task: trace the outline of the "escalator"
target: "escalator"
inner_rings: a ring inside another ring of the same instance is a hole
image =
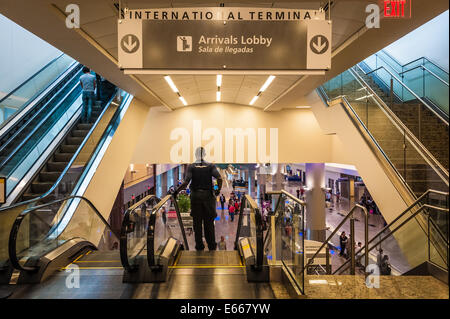
[[[76,117],[66,135],[63,143],[58,143],[39,169],[34,181],[29,187],[29,191],[34,191],[33,198],[0,209],[0,234],[1,238],[0,253],[0,282],[8,282],[11,276],[13,266],[8,247],[9,235],[13,226],[17,227],[18,253],[28,250],[29,254],[36,254],[40,257],[33,256],[31,264],[23,265],[27,269],[33,268],[38,261],[47,253],[59,248],[63,256],[66,251],[73,252],[72,246],[85,246],[86,240],[79,240],[79,235],[74,239],[63,239],[66,234],[86,223],[100,223],[100,228],[104,226],[102,216],[88,200],[82,197],[86,185],[90,180],[99,162],[105,154],[105,149],[109,144],[123,117],[124,113],[130,104],[132,99],[131,95],[121,92],[110,97],[104,108],[99,110],[99,114],[93,123],[87,125],[78,123],[78,117]],[[75,152],[59,159],[60,151],[72,147]],[[50,170],[55,163],[55,159],[62,160],[53,172]],[[22,256],[18,259],[24,262],[28,260],[28,256]],[[57,180],[42,181],[43,176]],[[79,133],[79,128],[85,128],[86,134]],[[99,245],[100,238],[95,238],[95,246]],[[72,145],[68,144],[69,139],[76,139]],[[81,110],[77,104],[78,115]],[[108,238],[114,235],[110,232]],[[74,134],[83,135],[85,136],[74,136]]]
[[[239,220],[235,250],[225,251],[189,251],[189,242],[176,201],[169,195],[160,200],[153,195],[148,195],[126,210],[120,233],[115,235],[97,210],[86,198],[73,196],[26,210],[14,221],[9,240],[9,255],[13,266],[19,273],[13,298],[119,298],[275,298],[269,282],[269,267],[262,251],[263,236],[260,214],[255,202],[249,196],[243,197]],[[57,270],[70,271],[75,267],[80,271],[83,287],[88,287],[75,295],[66,286],[66,276]],[[62,209],[74,204],[78,206],[77,211],[61,232],[56,231],[65,220]],[[173,204],[178,218],[163,220],[162,208]],[[30,289],[25,283],[40,283]]]
[[[35,98],[31,98],[25,108],[30,104],[34,105],[26,113],[21,115],[20,112],[7,123],[9,129],[1,136],[2,142],[0,148],[0,175],[6,177],[6,192],[7,200],[5,206],[17,201],[24,185],[28,183],[36,168],[60,141],[69,128],[77,121],[81,105],[81,89],[79,85],[79,77],[81,73],[81,65],[75,62],[53,83]],[[22,89],[35,83],[33,81],[25,84]]]

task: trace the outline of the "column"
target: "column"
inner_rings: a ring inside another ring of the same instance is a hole
[[[255,170],[253,169],[249,169],[248,172],[248,192],[250,196],[253,196],[255,188]],[[257,199],[256,200],[257,202]]]
[[[259,202],[262,195],[263,197],[266,192],[266,174],[258,174],[257,179],[257,199]]]
[[[168,172],[163,172],[165,173],[160,174],[161,186],[161,197],[163,197],[167,194],[168,186]]]
[[[306,219],[307,239],[324,242],[326,238],[326,226],[325,203],[324,185],[325,181],[325,163],[306,163],[306,188],[307,186],[306,195]]]

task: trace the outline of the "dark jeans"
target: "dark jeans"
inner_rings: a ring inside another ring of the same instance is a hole
[[[81,117],[81,121],[84,123],[89,123],[91,115],[92,109],[93,104],[95,103],[95,93],[91,91],[83,91],[82,96],[83,105]]]
[[[196,250],[204,250],[203,235],[203,231],[209,250],[216,250],[217,242],[216,244],[215,235],[214,220],[217,216],[216,209],[216,202],[215,197],[211,191],[197,190],[193,190],[191,196],[191,215],[193,218],[193,225],[195,236]]]

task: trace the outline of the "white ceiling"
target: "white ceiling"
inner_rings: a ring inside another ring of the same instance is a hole
[[[130,92],[150,106],[165,106],[170,109],[182,107],[182,103],[166,83],[162,75],[124,75],[117,66],[117,29],[118,9],[114,6],[119,0],[77,0],[81,13],[81,29],[73,31],[64,27],[64,10],[67,4],[73,3],[73,0],[0,0],[0,12],[37,35],[101,74],[112,82]],[[334,0],[331,9],[331,18],[333,22],[333,31],[332,46],[333,50],[332,69],[324,76],[277,76],[270,86],[252,106],[265,109],[270,105],[272,109],[287,108],[302,104],[302,97],[329,78],[338,74],[357,62],[387,45],[448,8],[448,2],[444,0],[433,0],[433,7],[427,6],[428,0],[416,0],[412,2],[415,19],[396,21],[390,20],[382,23],[382,28],[364,32],[365,6],[374,0]],[[217,89],[214,75],[172,75],[172,79],[189,105],[215,102]],[[222,94],[222,101],[237,104],[248,105],[252,97],[256,95],[267,76],[241,75],[223,75]],[[272,3],[266,0],[229,0],[224,3],[226,7],[237,6],[270,7],[317,9],[329,1],[292,1],[288,0]],[[183,0],[173,1],[125,0],[121,2],[131,8],[184,7],[219,6],[220,2]]]

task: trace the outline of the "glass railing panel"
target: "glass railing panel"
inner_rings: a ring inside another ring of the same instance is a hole
[[[424,90],[425,92],[424,97],[430,100],[434,104],[440,108],[448,117],[449,113],[449,92],[448,79],[445,83],[440,80],[427,71],[424,71]]]
[[[188,249],[185,244],[185,234],[182,222],[180,223],[179,217],[177,211],[177,204],[175,198],[170,194],[168,194],[156,205],[151,209],[150,218],[148,229],[148,242],[151,247],[147,247],[149,262],[154,265],[159,265],[159,257],[162,253],[165,246],[169,239],[172,238],[179,242],[182,249]],[[188,237],[192,237],[192,234],[188,234]]]
[[[82,241],[86,241],[94,245],[100,250],[108,250],[115,249],[115,243],[119,242],[117,236],[113,233],[105,220],[90,202],[83,198],[68,198],[70,199],[60,200],[50,203],[32,208],[22,213],[22,219],[16,221],[17,229],[16,242],[12,243],[16,253],[17,259],[21,264],[21,266],[31,266],[26,264],[28,259],[44,256],[55,249],[60,247],[72,239]],[[66,210],[76,210],[76,214],[69,220],[66,219]]]
[[[21,110],[33,100],[36,96],[50,85],[70,66],[75,62],[72,58],[66,55],[63,55],[53,61],[32,77],[25,82],[21,87],[12,92],[10,96],[0,101],[0,109],[3,107],[15,112],[8,112],[7,116],[4,116],[2,121],[6,120],[17,112]]]
[[[330,92],[327,85],[323,87],[328,97],[338,96],[332,92],[342,92],[350,104],[352,109],[366,127],[391,163],[416,195],[420,195],[428,189],[434,189],[443,191],[449,187],[445,171],[439,167],[439,163],[448,168],[448,150],[447,143],[440,141],[448,141],[448,131],[445,124],[428,119],[434,115],[422,106],[416,105],[394,104],[388,109],[383,108],[381,102],[374,97],[367,87],[353,75],[349,71],[345,71],[342,75],[337,76],[333,81],[342,78],[346,78],[342,82],[347,84]],[[414,138],[424,144],[424,148],[414,142]],[[399,122],[393,119],[390,112],[394,114],[399,118]],[[440,143],[436,143],[436,134],[440,134],[438,139]],[[348,76],[353,76],[354,81],[348,80]],[[433,157],[440,163],[434,162]]]
[[[156,197],[152,195],[146,197],[124,213],[127,215],[128,223],[126,226],[126,232],[127,258],[130,265],[135,265],[136,257],[143,253],[147,246],[147,231],[150,214],[157,202]]]

